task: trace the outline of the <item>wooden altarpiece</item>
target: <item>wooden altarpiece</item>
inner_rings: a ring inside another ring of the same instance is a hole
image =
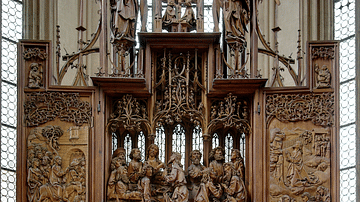
[[[125,18],[120,14],[121,1],[110,1],[111,9],[107,10],[107,1],[101,1],[102,8],[100,24],[106,24],[106,14],[111,11],[112,27],[100,26],[94,37],[94,41],[100,40],[100,49],[92,48],[93,41],[70,57],[71,64],[83,54],[100,51],[101,67],[96,75],[91,77],[94,86],[63,86],[60,79],[67,71],[51,65],[61,56],[52,53],[51,42],[22,40],[18,46],[18,104],[17,201],[219,201],[339,201],[339,195],[339,92],[338,43],[333,41],[308,43],[304,77],[294,72],[290,65],[290,60],[270,50],[257,49],[258,40],[263,41],[257,25],[255,0],[224,4],[224,15],[229,21],[225,23],[225,33],[220,33],[214,16],[215,33],[205,33],[202,15],[194,20],[191,2],[168,2],[165,14],[161,18],[161,9],[153,11],[153,32],[147,32],[143,26],[138,34],[140,47],[136,56],[132,21],[122,22]],[[267,80],[258,75],[257,54],[263,52],[273,56],[287,66],[295,82],[293,87],[265,87]],[[185,150],[178,152],[170,137],[178,124],[185,129]],[[154,144],[160,127],[165,132],[165,162],[156,159],[160,147]],[[245,41],[246,20],[242,22],[244,27],[231,27],[239,9],[250,24],[250,42]],[[230,134],[234,141],[228,162],[223,162],[225,134]],[[201,128],[202,149],[194,152],[192,148],[193,131],[196,127]],[[133,138],[131,154],[126,154],[122,145],[127,134]],[[146,152],[145,159],[138,158],[140,133],[145,137],[143,148]],[[107,42],[112,46],[113,59],[112,68],[108,69]],[[250,43],[250,63],[246,64],[244,50]],[[245,134],[244,152],[241,157],[239,138]],[[219,137],[219,147],[213,148],[212,141],[216,133]],[[197,1],[198,13],[203,13],[203,2]],[[186,7],[185,15],[181,18],[179,11],[182,5]],[[79,81],[83,75],[81,64],[78,64]],[[214,15],[221,10],[214,4]],[[144,7],[140,1],[142,21]],[[107,40],[107,31],[111,32],[111,40]],[[114,134],[118,148],[114,148]],[[228,55],[223,53],[223,49],[230,51]],[[121,30],[124,23],[129,27]],[[161,33],[162,28],[170,33]],[[181,154],[186,157],[181,163]],[[78,32],[85,31],[79,26]],[[133,1],[135,8],[138,3]]]

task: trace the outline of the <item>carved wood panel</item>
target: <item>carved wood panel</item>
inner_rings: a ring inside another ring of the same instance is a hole
[[[89,148],[90,130],[92,117],[90,97],[74,93],[65,93],[51,92],[41,93],[28,93],[24,105],[24,120],[27,126],[25,130],[26,138],[26,185],[27,201],[86,201],[88,197]]]
[[[279,94],[267,95],[266,99],[267,131],[268,142],[269,184],[269,199],[274,202],[283,201],[331,201],[330,191],[331,187],[331,166],[336,166],[331,163],[332,148],[331,141],[334,123],[334,93],[328,93],[326,94]]]

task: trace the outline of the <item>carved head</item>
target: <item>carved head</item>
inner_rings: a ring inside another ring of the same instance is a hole
[[[220,146],[219,146],[215,148],[210,152],[209,156],[209,160],[212,161],[214,160],[219,161],[223,161],[225,158],[225,152],[224,148],[223,148]]]
[[[291,200],[291,198],[287,195],[283,195],[280,199],[280,201],[278,202],[290,202]]]
[[[153,175],[154,169],[151,165],[147,164],[145,164],[142,170],[142,174],[140,175],[150,177]]]
[[[123,148],[119,148],[115,150],[113,154],[113,158],[118,157],[122,162],[120,163],[125,164],[126,164],[126,150]]]
[[[153,157],[157,159],[158,159],[159,151],[159,147],[157,145],[153,144],[152,144],[148,147],[147,151],[146,158],[147,159],[150,157],[148,156]]]
[[[303,202],[308,202],[310,200],[311,196],[309,192],[304,192],[301,196]]]
[[[202,155],[200,151],[198,150],[193,150],[192,152],[191,150],[190,156],[190,160],[191,160],[193,164],[198,165],[200,164],[200,162]]]
[[[181,163],[181,154],[178,152],[173,152],[168,163],[177,162],[175,163],[179,164],[180,168],[182,166]]]
[[[33,71],[38,71],[39,67],[39,64],[37,63],[31,63],[30,65],[30,69]]]
[[[131,152],[129,156],[130,159],[134,159],[140,161],[141,159],[141,153],[139,149],[137,148],[133,148],[131,151]]]
[[[231,160],[234,161],[238,160],[242,160],[241,154],[239,150],[237,149],[232,149],[231,154]]]
[[[62,163],[62,158],[60,156],[56,156],[54,157],[54,161],[57,165],[61,165]]]

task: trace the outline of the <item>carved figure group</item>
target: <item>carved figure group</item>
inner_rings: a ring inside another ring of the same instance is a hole
[[[84,156],[79,156],[72,159],[70,164],[64,171],[62,167],[62,158],[56,153],[50,152],[47,148],[42,146],[39,144],[30,145],[28,152],[28,173],[27,177],[28,191],[28,200],[32,202],[43,201],[85,201],[86,181],[86,176],[85,167],[86,163]]]
[[[129,156],[131,160],[127,166],[125,159],[125,151],[122,147],[115,150],[111,162],[111,173],[108,182],[108,187],[107,191],[108,201],[139,201],[150,202],[154,201],[165,202],[185,202],[190,201],[199,202],[222,201],[233,202],[237,201],[241,202],[247,200],[247,192],[244,181],[244,163],[240,153],[237,149],[232,150],[232,158],[230,162],[224,163],[224,157],[225,153],[223,147],[217,147],[212,150],[210,155],[211,162],[208,169],[200,163],[202,155],[198,149],[191,152],[190,157],[192,163],[185,172],[181,163],[181,154],[174,151],[166,165],[158,159],[159,149],[157,145],[153,144],[148,147],[147,152],[146,159],[142,162],[139,148],[133,148]]]
[[[326,88],[330,87],[331,83],[331,74],[329,68],[328,69],[327,65],[322,65],[320,68],[318,64],[315,64],[315,72],[317,73],[316,80],[316,87],[319,88]]]
[[[284,201],[296,201],[301,200],[306,202],[331,200],[328,189],[330,176],[329,166],[330,150],[330,141],[328,135],[324,130],[314,129],[311,131],[300,129],[299,128],[286,132],[278,128],[274,128],[270,130],[270,194],[275,201],[283,202]]]

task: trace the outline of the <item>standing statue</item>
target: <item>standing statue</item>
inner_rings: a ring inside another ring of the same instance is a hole
[[[187,23],[189,26],[194,27],[196,26],[196,21],[194,12],[192,6],[191,0],[185,0],[185,4],[186,8],[185,12],[182,18],[181,17],[181,22]]]
[[[200,161],[202,155],[199,150],[193,150],[190,154],[190,159],[192,162],[192,163],[188,168],[187,172],[189,177],[190,184],[189,188],[190,192],[189,198],[192,199],[193,199],[198,192],[199,190],[202,177],[202,172],[205,168],[205,166],[201,165]]]
[[[250,4],[249,0],[225,0],[223,12],[224,12],[225,35],[226,39],[241,39],[243,42],[245,39],[245,32],[247,32],[247,24],[249,23],[250,15]]]
[[[164,14],[162,18],[163,26],[164,27],[170,26],[172,23],[177,22],[176,15],[176,11],[177,3],[176,5],[175,0],[168,0],[166,9]]]
[[[222,183],[223,188],[226,195],[226,202],[246,202],[247,196],[247,192],[245,186],[244,181],[238,176],[233,163],[229,162],[224,164],[225,175],[224,178],[224,183]]]
[[[189,194],[189,192],[186,185],[187,184],[184,171],[183,171],[181,163],[181,154],[177,152],[173,152],[173,153],[168,163],[169,164],[171,165],[171,172],[165,178],[165,180],[169,183],[171,183],[173,188],[175,188],[172,194],[172,195],[171,199],[168,194],[167,196],[165,193],[165,201],[168,202],[188,202]]]
[[[139,8],[138,1],[136,0],[114,0],[117,1],[111,0],[113,20],[112,26],[113,34],[113,38],[116,40],[126,39],[131,41],[135,41],[136,22]]]
[[[41,64],[35,63],[31,63],[30,66],[30,68],[28,80],[28,87],[31,88],[41,88],[39,87],[43,86],[42,79],[43,81],[43,72],[41,66]]]

